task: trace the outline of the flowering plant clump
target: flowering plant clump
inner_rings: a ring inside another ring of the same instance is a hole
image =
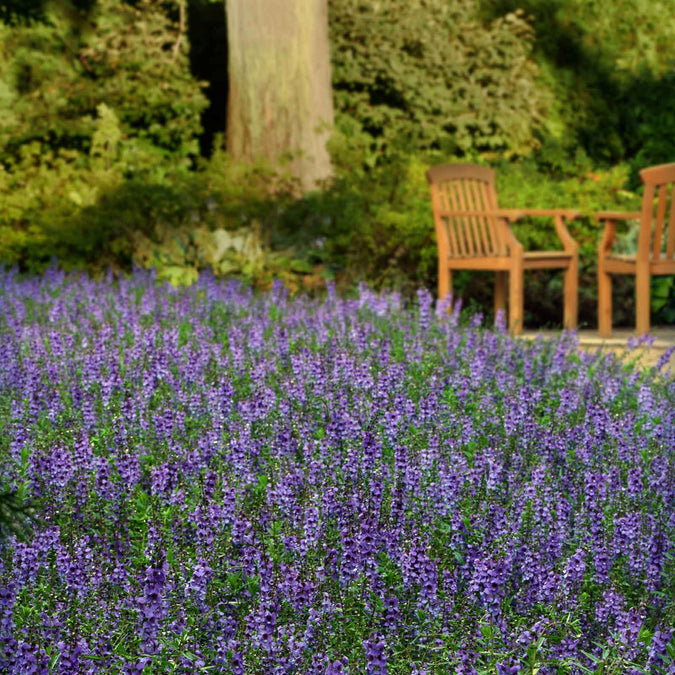
[[[291,299],[278,287],[263,295],[204,276],[189,290],[157,285],[148,274],[101,282],[51,271],[38,280],[0,273],[0,475],[5,486],[30,502],[36,514],[28,536],[7,535],[0,556],[0,668],[11,673],[389,673],[540,673],[675,673],[675,383],[656,368],[640,371],[607,355],[578,353],[575,335],[527,343],[475,325],[458,326],[457,317],[423,291],[410,308],[395,294],[378,296],[362,288],[359,298]]]

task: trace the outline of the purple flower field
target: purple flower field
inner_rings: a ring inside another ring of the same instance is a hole
[[[489,674],[675,673],[675,381],[663,373],[624,366],[611,355],[577,354],[575,336],[527,343],[475,325],[462,327],[424,291],[407,307],[397,295],[379,296],[363,289],[357,299],[338,298],[330,288],[325,300],[289,299],[281,288],[260,296],[241,286],[204,277],[190,289],[175,290],[139,273],[127,280],[98,282],[53,271],[29,281],[0,271],[0,479],[5,488],[18,489],[36,508],[32,531],[22,540],[13,535],[3,543],[0,564],[0,671],[12,673],[134,673]]]

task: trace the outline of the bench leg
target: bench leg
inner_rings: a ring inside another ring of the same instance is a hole
[[[650,332],[650,276],[648,268],[642,270],[639,264],[636,273],[636,331],[639,336]]]
[[[578,323],[578,258],[574,257],[570,262],[570,264],[564,275],[563,327],[567,330],[576,330]]]
[[[506,311],[508,276],[508,272],[496,271],[495,276],[494,305],[495,322],[500,311],[504,312]]]
[[[611,337],[612,327],[612,284],[611,275],[605,272],[601,259],[598,264],[598,330],[600,337],[607,338]]]
[[[439,260],[438,273],[438,296],[441,301],[445,299],[448,295],[452,294],[452,273],[448,266],[443,264]],[[448,311],[450,311],[451,307],[448,307]]]
[[[511,269],[509,276],[509,330],[514,335],[522,334],[523,329],[523,315],[524,305],[523,288],[524,274],[522,261],[516,263]]]

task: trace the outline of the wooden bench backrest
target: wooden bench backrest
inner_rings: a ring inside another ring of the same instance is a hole
[[[640,176],[645,185],[643,198],[641,222],[638,243],[638,259],[658,261],[662,259],[675,260],[675,163],[647,168],[641,171]]]
[[[427,171],[426,176],[430,185],[435,222],[439,243],[445,240],[449,257],[469,257],[502,256],[507,255],[507,249],[504,237],[495,217],[491,216],[453,216],[453,212],[477,212],[496,211],[498,207],[495,185],[495,172],[490,168],[469,164],[447,164],[433,167]]]

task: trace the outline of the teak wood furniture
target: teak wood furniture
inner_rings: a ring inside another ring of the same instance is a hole
[[[469,164],[446,164],[430,168],[426,174],[431,190],[432,203],[439,255],[438,264],[438,298],[445,298],[452,290],[452,271],[465,269],[495,271],[495,313],[505,309],[508,283],[509,330],[516,335],[523,330],[523,270],[556,268],[564,270],[564,300],[563,323],[565,328],[574,329],[577,325],[578,303],[578,245],[565,227],[565,220],[576,218],[578,211],[562,209],[541,210],[523,209],[499,209],[495,187],[495,172],[490,168]],[[546,251],[526,252],[511,230],[510,224],[526,216],[552,217],[563,251]]]
[[[640,176],[645,186],[641,212],[600,212],[595,215],[598,220],[606,224],[598,253],[598,328],[601,337],[610,337],[612,328],[612,305],[611,274],[634,275],[636,280],[636,332],[641,335],[650,331],[650,279],[652,275],[675,275],[675,175],[675,164],[671,163],[648,168],[641,171]],[[619,255],[610,252],[615,238],[617,220],[639,219],[640,223],[636,255]]]

